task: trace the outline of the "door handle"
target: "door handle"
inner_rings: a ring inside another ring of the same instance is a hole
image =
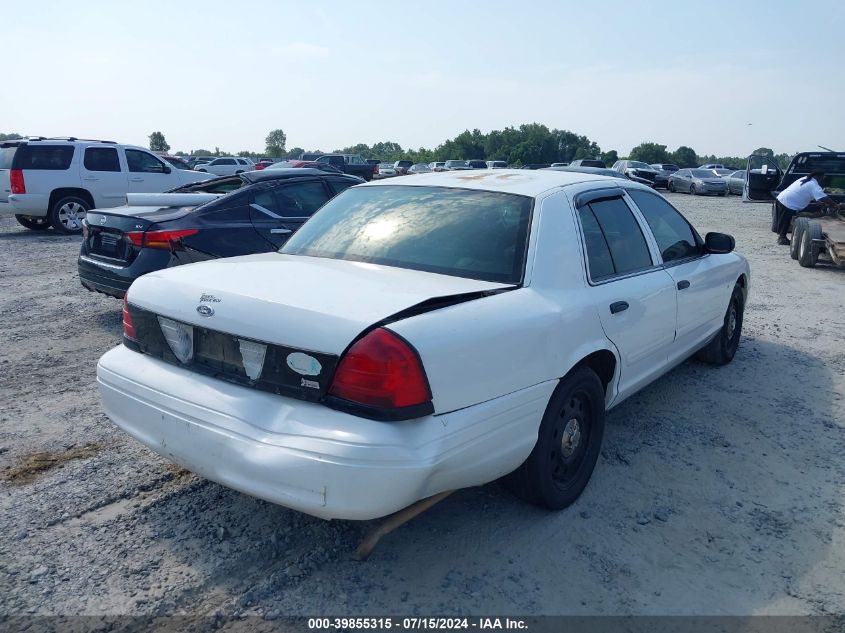
[[[271,235],[272,234],[288,234],[292,233],[292,230],[283,228],[276,228],[270,230]]]
[[[143,182],[144,179],[141,177],[134,177],[129,179],[132,182]]]
[[[86,176],[82,178],[84,179],[82,180],[91,181],[96,181],[100,179],[94,176]]]
[[[618,301],[609,305],[611,314],[615,314],[623,311],[629,309],[629,304],[624,301]]]
[[[690,282],[687,280],[682,280],[678,282],[677,283],[677,288],[678,290],[682,290],[687,288],[690,286]]]

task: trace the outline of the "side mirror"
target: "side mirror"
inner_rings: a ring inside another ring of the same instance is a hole
[[[172,170],[171,169],[170,167],[166,166],[163,167],[163,172],[166,174],[170,174]]]
[[[706,233],[705,240],[705,247],[709,253],[720,254],[724,254],[732,252],[735,248],[735,239],[731,235],[715,232]]]

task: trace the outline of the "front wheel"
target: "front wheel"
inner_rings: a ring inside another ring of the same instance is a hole
[[[15,217],[18,223],[28,229],[38,231],[47,229],[51,226],[45,217],[36,217],[16,214]]]
[[[572,504],[584,490],[596,465],[601,446],[605,422],[605,393],[602,383],[594,371],[586,367],[578,367],[562,379],[552,396],[540,424],[537,441],[530,455],[522,465],[505,479],[505,483],[518,496],[536,505],[554,510],[560,510]]]
[[[817,222],[808,220],[801,233],[798,251],[798,261],[800,266],[808,268],[814,267],[818,260],[820,249],[815,240],[819,240],[823,239],[823,233],[821,229],[821,225]],[[793,241],[796,239],[793,234]]]
[[[56,232],[64,234],[73,235],[81,233],[82,227],[82,221],[85,217],[90,206],[85,200],[77,196],[66,196],[56,201],[50,211],[48,218],[50,224]]]
[[[695,185],[693,184],[691,185],[690,186],[689,193],[692,195],[697,195],[697,193],[698,193]]]
[[[733,290],[724,319],[722,328],[711,342],[696,353],[696,358],[703,362],[719,365],[724,365],[730,362],[735,355],[740,341],[744,310],[744,296],[741,288],[737,283]]]
[[[667,187],[670,192],[675,193],[676,191],[674,183],[671,181],[670,180],[667,186]]]

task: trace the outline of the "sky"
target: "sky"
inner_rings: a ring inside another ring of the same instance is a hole
[[[845,151],[844,3],[839,0],[749,0],[654,3],[650,2],[513,0],[394,2],[355,0],[217,2],[130,1],[18,2],[0,0],[6,72],[0,88],[0,131],[29,135],[90,137],[147,146],[149,133],[162,130],[173,150],[262,151],[268,131],[280,127],[287,133],[287,146],[329,151],[362,142],[394,141],[406,148],[431,148],[467,129],[488,130],[534,122],[584,135],[623,156],[642,141],[691,146],[701,155],[745,155],[762,145],[783,153],[815,149],[818,144]]]

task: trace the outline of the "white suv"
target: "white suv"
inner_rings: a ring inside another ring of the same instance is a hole
[[[217,158],[208,163],[200,164],[196,169],[201,172],[206,172],[220,176],[226,176],[233,175],[247,171],[255,170],[255,165],[250,158],[230,157]]]
[[[26,139],[0,142],[0,217],[15,216],[19,223],[29,229],[42,230],[52,226],[58,233],[75,234],[82,232],[82,220],[89,209],[115,207],[126,203],[126,194],[162,192],[191,183],[211,179],[208,174],[178,169],[146,149],[107,141],[82,140],[74,138],[54,138],[35,137]]]

